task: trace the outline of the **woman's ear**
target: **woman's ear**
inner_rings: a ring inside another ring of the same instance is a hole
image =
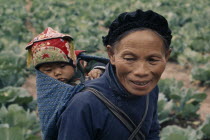
[[[115,59],[114,52],[113,48],[109,45],[107,45],[106,49],[107,47],[107,51],[110,61],[110,62],[113,66],[115,63]]]
[[[172,51],[172,48],[168,48],[170,49],[166,51],[166,56],[165,54],[166,60],[167,62],[169,58]]]

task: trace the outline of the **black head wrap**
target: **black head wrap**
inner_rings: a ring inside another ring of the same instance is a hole
[[[168,46],[170,45],[172,37],[170,28],[168,27],[168,23],[166,19],[162,16],[150,10],[145,12],[139,9],[133,12],[126,12],[119,15],[110,25],[108,35],[104,37],[102,37],[104,45],[106,46],[109,45],[113,45],[113,43],[115,43],[118,37],[127,31],[138,28],[147,28],[155,31],[158,33],[165,39]]]

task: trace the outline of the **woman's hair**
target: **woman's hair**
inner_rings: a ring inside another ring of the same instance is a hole
[[[150,30],[152,29],[144,28],[136,28],[129,30],[123,33],[116,38],[114,43],[110,45],[113,46],[117,45],[117,42],[118,44],[120,40],[123,39],[123,38],[131,33],[138,31],[146,30]],[[166,50],[169,49],[169,44],[168,44],[166,39],[161,35],[155,31],[153,29],[152,31],[154,32],[163,40],[164,44],[164,46]]]
[[[104,37],[102,37],[104,45],[106,46],[109,45],[113,46],[116,42],[120,40],[131,32],[133,32],[139,30],[149,29],[158,33],[163,40],[165,44],[166,49],[169,49],[172,37],[170,28],[168,27],[168,23],[166,19],[162,16],[150,10],[145,12],[139,9],[133,12],[126,12],[119,15],[110,25],[108,35]]]

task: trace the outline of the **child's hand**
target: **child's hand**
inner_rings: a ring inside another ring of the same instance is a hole
[[[91,79],[95,79],[100,77],[100,76],[103,72],[103,70],[99,69],[92,69],[88,74],[88,75],[90,78]]]

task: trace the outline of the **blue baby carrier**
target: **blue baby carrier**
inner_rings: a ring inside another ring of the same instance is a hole
[[[83,84],[75,85],[77,86],[72,86],[68,84],[66,84],[48,76],[37,70],[37,77],[36,81],[37,91],[37,100],[39,116],[41,125],[42,135],[43,139],[46,140],[56,140],[58,131],[56,125],[56,123],[59,117],[64,110],[67,105],[68,102],[73,96],[75,94],[85,87],[84,86]]]

